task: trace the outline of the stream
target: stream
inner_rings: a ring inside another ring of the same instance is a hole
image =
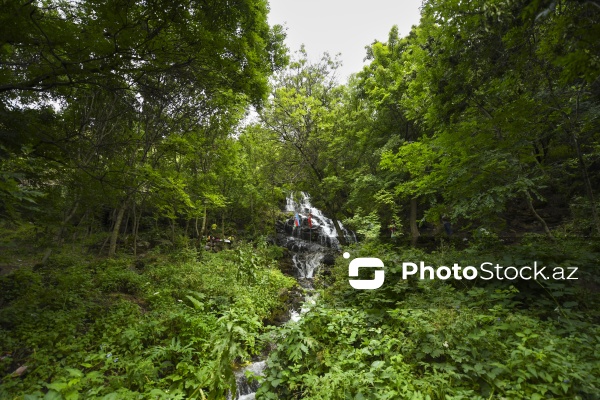
[[[322,211],[312,206],[308,195],[302,191],[299,199],[294,199],[293,194],[287,197],[284,211],[294,214],[291,217],[277,225],[277,244],[288,249],[290,253],[295,275],[298,282],[307,292],[303,306],[298,310],[291,310],[290,315],[290,321],[297,322],[305,312],[309,309],[308,305],[315,302],[317,294],[313,290],[312,281],[314,276],[323,265],[333,265],[336,255],[341,249],[338,235],[332,220],[326,217]],[[246,377],[246,370],[256,375],[261,375],[267,363],[263,360],[248,365],[235,373],[236,377],[237,393],[235,399],[244,400],[254,399],[259,385],[255,382],[249,383]],[[340,229],[348,243],[356,242],[356,237],[353,231],[348,230],[339,222]]]

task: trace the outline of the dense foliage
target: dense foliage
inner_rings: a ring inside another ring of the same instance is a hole
[[[326,287],[317,302],[298,323],[289,324],[279,331],[278,346],[269,357],[267,375],[260,390],[264,398],[343,399],[543,399],[547,398],[594,399],[600,396],[600,334],[598,322],[599,298],[590,291],[590,286],[564,282],[434,280],[402,279],[401,262],[421,260],[428,265],[480,265],[483,260],[502,260],[503,265],[525,265],[528,261],[543,258],[548,265],[578,267],[579,279],[598,285],[597,264],[600,260],[600,248],[595,244],[582,247],[581,242],[566,240],[548,256],[547,251],[550,241],[533,235],[520,246],[507,248],[496,239],[481,240],[468,251],[458,251],[447,245],[431,253],[418,250],[395,250],[390,246],[369,242],[352,248],[353,256],[371,256],[376,254],[384,260],[386,267],[386,284],[376,291],[357,291],[348,286],[347,261],[340,257],[330,277],[322,277],[321,284]]]
[[[336,64],[326,56],[320,64],[307,62],[304,53],[275,81],[277,85],[257,127],[278,138],[275,146],[282,163],[292,162],[303,169],[296,176],[324,209],[337,219],[352,221],[358,231],[377,219],[384,231],[394,225],[400,233],[408,233],[415,245],[421,233],[439,227],[442,216],[470,233],[476,226],[514,238],[516,231],[543,231],[552,237],[551,229],[571,219],[575,234],[600,234],[595,190],[599,187],[598,124],[600,93],[598,47],[600,10],[594,2],[564,1],[560,2],[490,1],[465,2],[449,1],[424,1],[421,23],[405,38],[400,38],[396,26],[390,32],[387,42],[374,42],[366,52],[371,61],[344,86],[331,86]]]
[[[267,25],[267,0],[193,1],[82,0],[77,2],[7,0],[0,8],[0,398],[222,398],[235,389],[233,369],[272,347],[258,397],[286,399],[413,398],[431,399],[600,398],[598,283],[600,220],[597,201],[600,179],[600,6],[594,0],[424,0],[420,23],[404,38],[393,26],[386,41],[375,41],[366,47],[368,64],[342,85],[335,77],[338,61],[327,54],[315,61],[303,49],[288,57],[282,27]],[[386,285],[375,291],[355,291],[348,286],[346,259],[316,278],[320,298],[299,322],[275,327],[288,310],[287,295],[294,282],[279,271],[285,252],[272,244],[285,195],[292,188],[305,191],[332,220],[344,247],[340,222],[356,232],[362,243],[346,248],[353,256],[380,257],[386,262]],[[437,265],[491,261],[507,265],[525,265],[535,261],[555,266],[580,268],[579,282],[473,282],[400,280],[401,262],[418,260]],[[206,236],[231,237],[233,245],[216,244]]]
[[[259,339],[267,323],[285,310],[286,293],[296,282],[276,269],[276,258],[282,254],[274,248],[242,246],[216,254],[205,253],[199,261],[195,250],[182,250],[167,257],[157,252],[137,261],[127,257],[116,259],[93,260],[68,254],[54,255],[44,267],[19,269],[12,274],[0,278],[0,347],[3,351],[0,363],[3,379],[0,391],[0,398],[13,398],[24,395],[28,398],[68,399],[101,397],[109,399],[169,398],[220,398],[235,387],[233,368],[260,354],[266,344]],[[10,373],[25,364],[29,371],[22,377]]]
[[[123,233],[129,235],[136,253],[138,232],[148,232],[153,221],[171,224],[171,235],[159,238],[175,242],[180,229],[198,236],[208,233],[210,226],[217,223],[225,235],[236,234],[232,216],[243,227],[253,213],[266,214],[270,209],[261,198],[253,199],[262,182],[251,180],[253,164],[242,146],[233,136],[249,104],[260,105],[266,96],[268,77],[286,62],[281,28],[267,26],[267,3],[262,0],[243,0],[232,2],[178,2],[174,3],[137,1],[27,2],[12,0],[3,3],[0,10],[1,26],[0,123],[0,216],[14,222],[34,221],[37,227],[53,232],[47,238],[48,254],[68,236],[87,237],[91,234],[111,232],[105,251],[115,255]]]
[[[600,181],[599,134],[600,76],[598,57],[600,9],[595,2],[455,1],[424,1],[421,22],[403,39],[394,26],[386,42],[376,42],[367,48],[370,63],[344,86],[330,86],[336,64],[326,56],[320,63],[310,63],[302,52],[287,72],[281,73],[272,97],[254,130],[276,138],[274,155],[303,169],[295,176],[323,209],[357,231],[365,243],[351,251],[352,256],[381,257],[386,263],[386,285],[372,292],[358,292],[348,287],[347,260],[340,260],[331,278],[325,278],[321,298],[300,322],[281,329],[277,347],[269,358],[267,375],[259,392],[264,398],[346,399],[375,398],[471,399],[476,398],[596,398],[600,395],[597,296],[598,237],[600,230],[596,198]],[[577,284],[553,283],[483,285],[471,282],[403,281],[400,277],[401,262],[410,260],[426,261],[434,265],[475,265],[492,260],[506,266],[523,266],[536,260],[556,266],[578,266],[583,274]],[[404,249],[410,243],[434,252]]]

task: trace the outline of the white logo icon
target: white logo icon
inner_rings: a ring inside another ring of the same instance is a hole
[[[351,261],[349,265],[349,277],[357,277],[358,275],[359,268],[363,267],[376,268],[383,268],[384,264],[382,260],[378,258],[356,258]],[[361,290],[368,290],[380,288],[384,282],[384,270],[380,269],[374,271],[376,276],[371,280],[354,280],[350,279],[349,282],[353,288]],[[348,258],[349,254],[345,253],[343,258]],[[348,257],[345,256],[348,254]]]

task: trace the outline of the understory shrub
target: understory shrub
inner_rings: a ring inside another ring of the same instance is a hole
[[[252,263],[253,279],[240,279],[248,268],[239,261],[239,249],[204,254],[200,262],[194,255],[168,257],[155,254],[146,259],[127,257],[108,259],[86,259],[62,253],[53,254],[46,265],[35,268],[22,268],[0,278],[0,386],[0,398],[97,398],[116,399],[164,398],[217,398],[232,389],[233,368],[262,352],[263,341],[257,340],[265,329],[264,321],[283,305],[283,294],[295,284],[294,280],[281,274],[270,250],[258,251]],[[251,253],[253,248],[247,244],[241,251]]]
[[[348,261],[340,257],[330,275],[321,277],[321,295],[314,306],[296,323],[291,323],[277,331],[276,349],[269,356],[266,373],[257,397],[267,399],[553,399],[598,399],[600,395],[600,320],[596,270],[600,257],[594,245],[565,241],[559,244],[532,235],[519,246],[477,246],[460,252],[447,245],[431,253],[413,249],[399,249],[373,242],[351,248],[352,257],[379,257],[384,261],[386,273],[384,286],[376,290],[354,290],[348,284]],[[430,266],[475,265],[494,260],[505,266],[522,266],[537,260],[547,266],[578,267],[579,280],[570,282],[433,280],[401,279],[402,262],[423,261]],[[371,279],[366,270],[364,279]]]

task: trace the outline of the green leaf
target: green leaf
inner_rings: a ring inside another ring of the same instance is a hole
[[[63,400],[63,398],[60,393],[54,390],[49,390],[44,397],[44,400]]]
[[[71,376],[75,377],[80,378],[84,376],[83,372],[77,369],[69,368],[65,368],[69,373]]]
[[[67,388],[68,386],[69,385],[65,382],[51,382],[53,383],[46,384],[46,387],[52,390],[55,390],[59,392]]]

